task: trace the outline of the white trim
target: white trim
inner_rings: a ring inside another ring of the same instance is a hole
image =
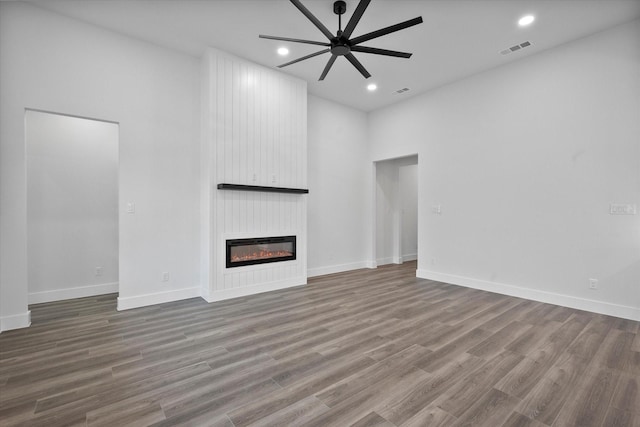
[[[370,260],[365,262],[366,264],[366,268],[372,269],[376,269],[378,266],[377,262],[374,260]]]
[[[294,260],[280,261],[268,263],[246,265],[242,266],[231,267],[227,268],[226,265],[226,259],[222,261],[223,269],[223,275],[230,275],[242,272],[247,272],[265,270],[272,269],[277,266],[277,267],[286,266],[294,268],[298,267],[299,261],[301,261],[297,258]]]
[[[410,254],[404,255],[402,257],[402,262],[413,261],[417,260],[417,255],[415,252],[414,254]]]
[[[48,291],[29,293],[28,298],[28,304],[35,304],[56,301],[93,296],[113,293],[117,293],[119,289],[119,283],[116,282],[71,288],[59,289]]]
[[[380,266],[390,264],[394,264],[394,260],[393,257],[387,257],[385,258],[378,258],[376,261],[376,266]]]
[[[188,288],[161,292],[150,294],[141,295],[129,297],[118,297],[117,302],[117,310],[120,311],[140,307],[187,299],[201,296],[201,291],[200,287],[194,287],[192,288]]]
[[[369,262],[363,261],[357,262],[344,264],[334,265],[322,267],[311,268],[307,270],[307,276],[312,277],[325,275],[365,268],[369,268]]]
[[[212,291],[208,298],[202,297],[208,302],[214,302],[245,296],[267,292],[292,287],[306,285],[306,277],[298,277],[290,279],[260,284],[252,286]]]
[[[31,324],[30,310],[26,312],[19,314],[0,317],[0,332],[10,330],[24,328],[29,327]]]
[[[636,321],[640,321],[640,308],[593,300],[550,292],[482,280],[466,277],[430,271],[422,269],[418,269],[416,273],[416,277],[453,284],[486,291],[562,306],[628,319]]]

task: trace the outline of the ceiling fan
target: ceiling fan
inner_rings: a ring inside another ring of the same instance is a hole
[[[346,11],[346,1],[335,1],[333,5],[333,12],[338,15],[339,28],[335,36],[298,0],[290,0],[327,38],[329,42],[323,42],[265,35],[258,35],[262,38],[323,46],[327,48],[294,60],[278,66],[279,69],[328,52],[332,54],[319,78],[320,82],[325,78],[338,56],[344,56],[366,79],[372,76],[352,53],[357,52],[405,58],[410,58],[412,54],[410,53],[375,48],[360,45],[361,43],[422,23],[422,17],[418,17],[356,37],[350,38],[355,28],[369,4],[371,0],[361,0],[355,10],[346,27],[342,31],[341,17]]]

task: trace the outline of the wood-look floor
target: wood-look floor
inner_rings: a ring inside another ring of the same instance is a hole
[[[640,426],[640,323],[415,278],[415,263],[313,278],[306,286],[210,304],[194,299],[117,313],[115,294],[32,306],[32,327],[0,334],[0,425],[53,426],[63,425],[154,426],[184,425],[203,426],[489,426]]]

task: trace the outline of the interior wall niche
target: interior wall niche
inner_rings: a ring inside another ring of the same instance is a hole
[[[118,292],[118,124],[114,123],[30,110],[26,110],[25,122],[27,173],[28,286],[30,303],[36,303]]]
[[[406,261],[417,259],[417,220],[418,176],[417,171],[418,155],[403,157],[375,162],[375,250],[376,264],[381,265],[393,263],[400,264]]]

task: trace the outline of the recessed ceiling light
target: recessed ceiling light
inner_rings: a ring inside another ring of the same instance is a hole
[[[533,15],[527,15],[520,18],[518,22],[519,26],[527,26],[534,22],[535,18]]]
[[[289,50],[285,47],[280,47],[279,49],[278,47],[277,53],[282,56],[285,56],[289,54]]]
[[[375,91],[377,89],[377,85],[373,83],[372,83],[367,86],[367,90],[371,91]]]

